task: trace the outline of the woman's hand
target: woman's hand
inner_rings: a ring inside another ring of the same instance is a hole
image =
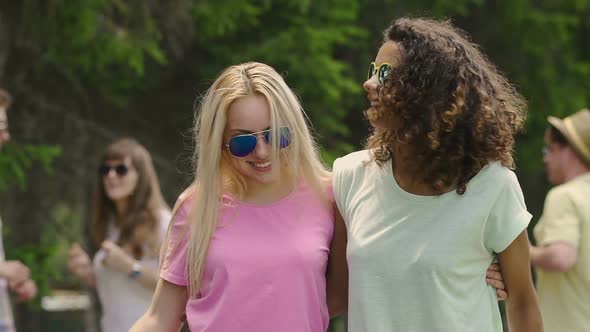
[[[78,243],[74,243],[71,247],[69,252],[68,265],[68,269],[85,283],[90,286],[94,286],[94,274],[91,260],[85,251],[81,247]]]
[[[17,301],[20,302],[25,302],[30,300],[34,298],[37,294],[37,287],[35,283],[32,279],[29,279],[24,282],[12,290],[18,295]]]
[[[497,296],[499,301],[507,300],[508,295],[500,267],[497,263],[491,264],[486,273],[486,282],[490,285],[496,289]]]
[[[102,248],[105,252],[105,256],[102,262],[105,266],[125,274],[129,275],[132,271],[135,260],[131,255],[126,252],[119,246],[112,242],[107,240],[102,243]]]
[[[30,269],[21,262],[16,260],[9,260],[11,261],[0,262],[0,277],[4,278],[7,280],[9,287],[16,287],[24,282],[30,278]]]

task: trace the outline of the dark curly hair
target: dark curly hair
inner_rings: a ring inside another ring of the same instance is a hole
[[[376,128],[367,140],[367,148],[371,149],[374,160],[381,166],[393,157],[393,147],[400,143],[410,147],[415,158],[415,166],[421,171],[417,178],[430,185],[437,193],[455,185],[458,194],[465,193],[467,182],[491,161],[499,161],[508,168],[514,169],[513,150],[515,141],[514,136],[524,125],[526,101],[469,39],[466,33],[447,22],[418,18],[402,18],[395,21],[384,33],[384,42],[395,41],[401,52],[400,64],[392,69],[379,90],[379,105],[372,115],[380,116],[386,123],[385,128]]]

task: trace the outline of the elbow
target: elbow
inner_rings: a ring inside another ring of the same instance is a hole
[[[575,265],[576,261],[574,260],[562,260],[555,263],[554,270],[553,272],[561,272],[563,273],[568,271]]]
[[[341,315],[346,311],[347,307],[347,300],[348,299],[339,297],[340,298],[334,298],[329,301],[328,302],[328,310],[330,318],[333,318]]]
[[[534,291],[527,294],[523,294],[523,296],[516,296],[508,299],[508,304],[507,308],[508,318],[511,327],[510,330],[527,331],[535,332],[539,331],[543,331],[543,324],[541,310],[536,295]]]
[[[577,262],[577,255],[574,251],[574,253],[564,254],[552,253],[544,258],[546,259],[531,260],[532,264],[536,267],[548,272],[553,272],[562,273],[567,272],[574,267]]]
[[[577,260],[577,255],[575,254],[571,254],[573,255],[562,255],[553,257],[551,267],[546,270],[548,270],[552,272],[559,272],[563,273],[569,271],[576,264]]]

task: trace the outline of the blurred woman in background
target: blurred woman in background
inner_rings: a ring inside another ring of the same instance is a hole
[[[170,220],[170,210],[163,198],[151,157],[147,150],[134,139],[125,138],[114,141],[104,152],[98,172],[98,183],[94,203],[91,231],[92,244],[98,249],[92,261],[78,243],[72,245],[69,255],[68,267],[83,283],[90,287],[96,287],[102,308],[101,328],[105,332],[126,332],[148,307],[157,282],[158,254]]]

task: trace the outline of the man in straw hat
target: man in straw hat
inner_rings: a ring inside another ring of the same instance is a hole
[[[537,288],[543,316],[545,331],[565,331],[572,332],[590,331],[590,110],[584,109],[562,120],[554,117],[548,117],[550,125],[545,134],[544,162],[547,170],[548,179],[555,187],[551,189],[546,198],[542,216],[534,230],[537,246],[531,246],[531,262],[537,272]]]

